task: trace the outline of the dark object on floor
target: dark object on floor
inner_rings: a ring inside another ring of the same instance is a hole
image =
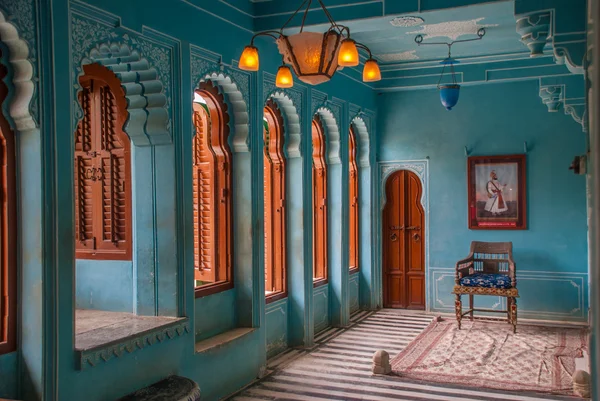
[[[124,397],[117,401],[197,401],[201,400],[201,393],[198,384],[188,378],[177,376],[171,376],[148,387],[139,390]]]
[[[471,244],[470,253],[468,257],[456,263],[455,285],[453,291],[455,295],[455,310],[459,330],[460,330],[462,317],[468,314],[472,321],[474,311],[507,313],[507,322],[513,326],[513,332],[516,333],[517,319],[517,307],[516,300],[519,296],[516,286],[516,267],[512,254],[512,242],[483,242],[473,241]],[[473,305],[474,295],[484,295],[499,296],[507,298],[507,309],[503,311],[491,309],[476,309]],[[469,308],[466,312],[462,313],[462,295],[469,295]]]

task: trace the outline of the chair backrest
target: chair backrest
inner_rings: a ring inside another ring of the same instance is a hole
[[[474,268],[475,272],[480,272],[488,274],[507,274],[509,271],[509,263],[512,259],[512,242],[486,242],[472,241],[470,249],[474,257]]]

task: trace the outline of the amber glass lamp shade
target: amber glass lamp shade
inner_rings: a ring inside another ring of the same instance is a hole
[[[258,49],[251,45],[244,47],[243,52],[239,61],[239,68],[243,70],[250,71],[258,71],[259,67],[259,60]]]
[[[368,59],[365,63],[363,71],[363,82],[372,82],[381,80],[381,72],[379,67],[377,61],[373,59]]]
[[[293,87],[293,78],[291,70],[288,66],[283,65],[279,67],[276,77],[276,86],[279,88],[289,88]]]
[[[344,39],[341,43],[338,55],[338,65],[345,67],[350,67],[359,65],[359,57],[358,50],[356,46],[355,41],[351,39]]]

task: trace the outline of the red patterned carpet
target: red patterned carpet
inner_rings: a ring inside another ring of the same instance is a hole
[[[433,323],[391,362],[394,373],[403,377],[420,380],[512,391],[531,391],[570,395],[572,391],[572,375],[575,369],[575,358],[580,357],[587,343],[587,329],[518,325],[516,334],[512,334],[512,327],[506,323],[481,321],[463,321],[462,331],[458,329],[455,321],[446,320]]]

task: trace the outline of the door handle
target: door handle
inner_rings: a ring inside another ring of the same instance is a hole
[[[394,225],[388,227],[390,228],[388,229],[393,230],[404,230],[404,226],[392,226]]]
[[[413,236],[413,240],[417,242],[420,240],[420,235],[417,233],[416,232]]]
[[[396,234],[397,233],[392,233],[391,237],[390,235],[390,240],[393,241],[397,241],[398,237]]]
[[[405,228],[407,231],[412,230],[419,230],[422,228],[419,226],[410,226]]]

